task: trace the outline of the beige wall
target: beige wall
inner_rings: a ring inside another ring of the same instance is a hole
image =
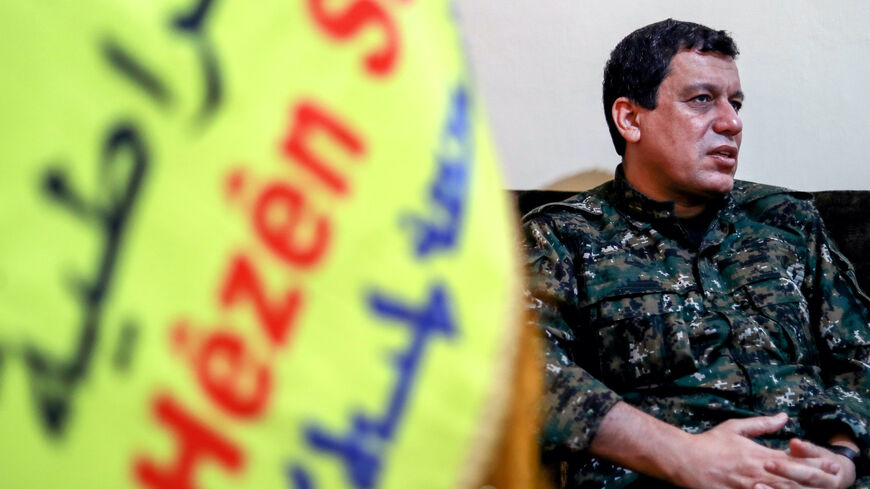
[[[609,52],[622,37],[637,27],[668,17],[699,22],[731,32],[741,51],[738,61],[746,101],[743,112],[744,136],[737,177],[807,190],[846,189],[870,189],[870,1],[752,0],[710,1],[688,0],[543,0],[458,0],[457,9],[470,57],[471,68],[489,116],[492,130],[505,169],[506,187],[516,189],[541,188],[579,171],[610,170],[619,162],[607,132],[600,101],[601,73]]]

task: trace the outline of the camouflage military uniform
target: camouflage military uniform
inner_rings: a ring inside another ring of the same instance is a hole
[[[824,443],[824,435],[847,428],[853,432],[865,459],[870,455],[870,400],[867,396],[870,385],[870,300],[860,292],[850,265],[826,237],[820,217],[805,194],[738,180],[708,229],[698,249],[691,246],[673,213],[673,205],[648,199],[628,185],[619,168],[615,180],[562,202],[542,206],[523,218],[530,273],[530,301],[538,313],[545,346],[548,390],[542,443],[547,454],[569,461],[562,468],[569,487],[625,487],[633,483],[650,488],[653,481],[584,454],[607,411],[620,399],[690,433],[702,432],[728,419],[787,412],[791,418],[784,430],[758,441],[782,449],[792,436]]]

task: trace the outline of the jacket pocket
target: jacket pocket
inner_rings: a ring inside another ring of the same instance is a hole
[[[655,386],[697,370],[691,347],[687,319],[691,312],[686,310],[683,296],[672,292],[652,291],[645,294],[604,298],[596,304],[591,323],[597,345],[601,380],[616,390],[621,390]]]
[[[738,326],[738,330],[734,332],[736,342],[747,351],[759,356],[759,360],[793,364],[800,363],[815,363],[817,357],[816,348],[811,339],[810,322],[808,304],[801,290],[805,277],[805,269],[796,252],[787,244],[779,240],[767,240],[758,242],[742,250],[720,264],[723,275],[730,285],[732,296],[739,307],[743,309],[748,321]]]
[[[751,306],[757,313],[754,320],[770,335],[772,345],[782,352],[780,360],[786,363],[816,363],[817,353],[815,343],[810,340],[811,336],[808,303],[794,282],[788,278],[779,276],[774,278],[748,283],[742,286],[742,290],[746,295]]]

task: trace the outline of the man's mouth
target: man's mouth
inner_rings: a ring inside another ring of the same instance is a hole
[[[736,158],[738,152],[738,148],[734,146],[727,145],[723,145],[715,148],[710,152],[711,155],[720,156],[727,158]]]

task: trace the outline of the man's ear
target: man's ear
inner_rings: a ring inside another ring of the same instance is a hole
[[[620,97],[614,101],[611,110],[611,114],[618,131],[626,141],[626,143],[635,143],[639,141],[641,134],[637,119],[639,106],[626,97]]]

